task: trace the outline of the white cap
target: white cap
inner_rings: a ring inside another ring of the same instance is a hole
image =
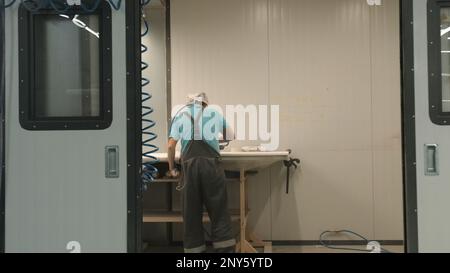
[[[207,104],[209,104],[209,101],[207,95],[203,92],[199,93],[193,94],[188,95],[188,103],[201,102]]]

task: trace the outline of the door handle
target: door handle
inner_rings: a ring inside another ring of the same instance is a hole
[[[438,145],[436,144],[426,144],[425,147],[425,175],[430,176],[437,176],[439,175],[438,162]]]
[[[119,176],[119,146],[106,146],[105,149],[105,174],[106,178],[118,178]]]

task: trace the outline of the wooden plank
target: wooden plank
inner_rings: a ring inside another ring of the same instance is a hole
[[[177,179],[157,179],[152,182],[156,183],[177,183],[180,181]]]
[[[146,223],[183,223],[183,219],[182,214],[181,212],[169,212],[164,211],[160,212],[144,212],[143,217],[143,222]],[[240,218],[237,212],[231,212],[231,215],[232,221],[236,221]],[[207,214],[208,213],[204,213],[203,218],[203,222],[210,222],[210,220]]]
[[[180,182],[179,179],[168,179],[165,178],[161,179],[155,179],[151,184],[150,182],[150,186],[152,183],[176,183]],[[227,177],[226,181],[227,183],[232,182],[237,182],[240,180],[236,179],[228,179]]]

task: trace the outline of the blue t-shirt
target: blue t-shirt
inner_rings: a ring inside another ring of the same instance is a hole
[[[189,141],[193,139],[198,140],[203,140],[219,153],[220,152],[219,143],[219,134],[224,134],[224,130],[227,126],[226,122],[222,114],[213,107],[207,107],[202,110],[202,105],[193,104],[186,107],[179,112],[174,118],[172,125],[171,125],[169,137],[177,141],[181,141],[182,148],[180,152],[184,152]],[[192,118],[195,124],[193,134]]]

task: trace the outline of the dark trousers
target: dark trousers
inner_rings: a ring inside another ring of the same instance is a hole
[[[206,248],[204,236],[203,219],[203,207],[206,207],[211,223],[211,235],[214,248],[219,252],[224,252],[233,251],[236,243],[232,230],[231,219],[228,208],[227,199],[227,191],[224,171],[220,165],[219,159],[214,158],[200,157],[196,157],[183,162],[183,180],[184,184],[183,193],[184,242],[184,248],[186,253],[198,253],[205,252]]]

